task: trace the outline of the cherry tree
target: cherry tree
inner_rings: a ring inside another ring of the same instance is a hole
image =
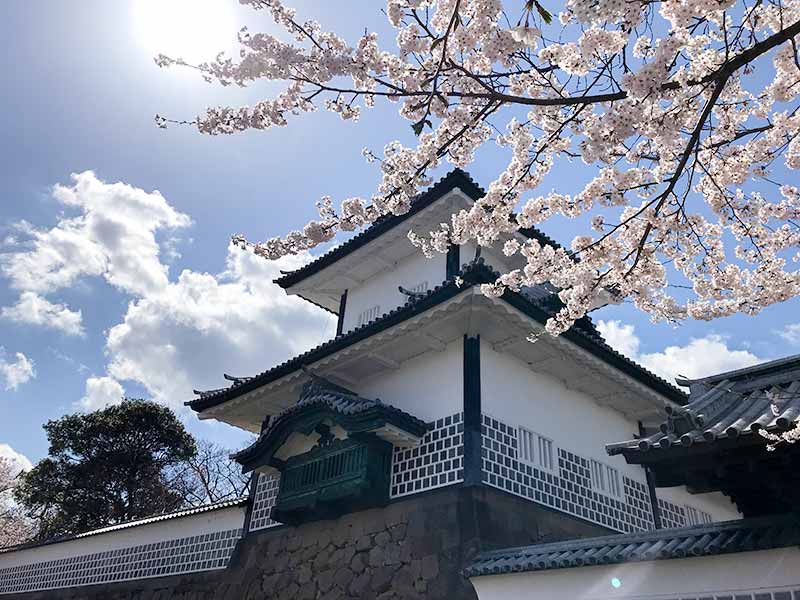
[[[318,218],[285,236],[255,243],[236,235],[233,240],[268,260],[314,248],[338,234],[363,228],[382,216],[407,212],[414,196],[430,182],[430,172],[446,162],[466,168],[482,145],[493,142],[506,149],[510,160],[488,187],[486,195],[432,232],[412,232],[408,238],[427,255],[470,240],[524,257],[525,267],[506,272],[482,290],[488,295],[549,281],[557,287],[564,306],[545,326],[551,334],[561,333],[610,292],[617,301],[628,300],[655,320],[711,319],[740,312],[750,314],[800,293],[800,189],[792,183],[800,164],[798,97],[800,90],[800,65],[796,37],[800,32],[800,0],[567,0],[560,13],[543,0],[388,0],[386,16],[397,33],[393,48],[383,50],[374,31],[349,41],[298,15],[279,0],[239,0],[270,17],[281,29],[280,35],[240,31],[241,55],[196,65],[160,54],[157,65],[195,67],[208,81],[244,86],[262,80],[284,83],[279,94],[248,107],[212,107],[192,122],[202,133],[214,135],[281,126],[321,106],[352,122],[377,102],[394,102],[417,134],[415,146],[389,140],[381,153],[363,152],[381,168],[382,180],[371,198],[320,199]],[[522,243],[512,233],[558,216],[585,220],[587,229],[566,248],[547,246],[532,238]],[[573,194],[540,191],[556,161],[583,161],[586,176]],[[156,116],[159,126],[179,122]]]
[[[9,459],[0,456],[0,548],[16,545],[29,540],[33,536],[34,530],[32,523],[27,519],[14,501],[12,495],[16,482],[17,470]]]

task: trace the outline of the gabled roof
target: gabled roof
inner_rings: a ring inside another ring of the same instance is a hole
[[[430,188],[413,199],[408,212],[400,215],[385,215],[358,234],[335,247],[311,262],[296,270],[285,274],[273,281],[286,289],[317,273],[402,223],[431,205],[446,194],[457,188],[474,201],[484,196],[486,192],[464,171],[457,168],[451,171]],[[556,242],[535,228],[525,228],[519,231],[527,237],[536,239],[545,244],[558,247]]]
[[[499,274],[484,263],[483,258],[463,266],[458,276],[461,280],[458,285],[455,277],[428,291],[420,298],[411,298],[403,305],[386,313],[372,321],[328,341],[283,363],[250,378],[244,378],[221,390],[200,393],[199,397],[185,403],[194,410],[201,412],[238,397],[287,375],[424,312],[474,286],[495,281]],[[672,401],[681,404],[685,403],[686,395],[677,388],[611,348],[603,339],[589,317],[584,317],[562,336],[617,369]],[[534,298],[507,289],[501,299],[534,320],[543,323],[558,310],[558,302],[556,297]]]
[[[685,528],[663,529],[640,533],[624,534],[498,550],[480,554],[464,572],[467,577],[612,564],[727,554],[800,545],[800,525],[795,517],[782,516],[740,520]]]
[[[662,453],[674,447],[695,448],[728,440],[744,443],[765,443],[757,431],[780,432],[793,428],[800,417],[800,354],[770,362],[697,380],[682,380],[682,384],[692,386],[688,404],[680,408],[666,407],[666,418],[657,432],[649,436],[607,445],[608,454]],[[777,410],[773,414],[773,404]]]
[[[413,438],[420,439],[428,430],[427,423],[400,409],[384,403],[377,399],[368,399],[322,378],[315,377],[305,384],[296,404],[286,409],[270,422],[253,444],[235,454],[233,458],[248,471],[265,464],[271,464],[271,456],[285,441],[292,432],[310,434],[318,424],[330,418],[351,434],[373,432],[389,425]]]

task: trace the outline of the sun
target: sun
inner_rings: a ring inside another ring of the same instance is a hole
[[[235,0],[133,0],[132,25],[136,38],[143,48],[153,56],[162,53],[173,58],[182,58],[190,63],[198,63],[212,59],[222,50],[228,49],[235,38],[237,28],[234,21],[234,8]]]

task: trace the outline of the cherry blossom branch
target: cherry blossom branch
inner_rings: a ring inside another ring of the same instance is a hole
[[[417,135],[415,144],[388,143],[382,154],[364,153],[381,169],[382,179],[371,199],[348,198],[335,209],[329,197],[318,202],[320,217],[288,235],[252,245],[240,236],[235,239],[268,259],[315,248],[341,232],[365,227],[384,215],[406,213],[419,190],[430,183],[429,174],[445,162],[467,168],[481,146],[492,139],[509,153],[509,160],[477,203],[456,213],[436,231],[409,237],[426,254],[445,251],[451,243],[473,242],[523,256],[526,267],[507,272],[483,291],[492,294],[548,282],[557,288],[564,307],[547,325],[549,333],[560,334],[585,313],[609,288],[620,301],[629,300],[655,319],[714,318],[740,311],[751,312],[800,294],[800,273],[789,266],[800,260],[800,192],[789,174],[800,167],[800,70],[795,39],[800,33],[800,0],[764,3],[759,0],[687,0],[596,4],[593,0],[566,0],[558,24],[535,14],[529,2],[514,26],[500,0],[432,0],[423,7],[415,0],[387,0],[386,16],[397,32],[395,51],[380,49],[377,34],[367,32],[352,45],[313,21],[302,22],[279,0],[243,0],[255,8],[266,10],[293,42],[268,33],[241,34],[242,52],[237,61],[223,57],[196,67],[206,79],[243,86],[259,80],[282,82],[287,87],[277,96],[244,108],[216,107],[192,122],[204,133],[219,134],[288,125],[289,119],[322,106],[352,122],[378,101],[396,102]],[[533,239],[523,243],[512,235],[521,228],[534,227],[557,215],[573,218],[588,215],[596,235],[577,235],[569,249],[548,247]],[[573,189],[540,193],[556,163],[575,158],[588,166],[574,172],[584,180]],[[670,294],[673,288],[692,291],[679,298]],[[764,193],[762,182],[775,182],[774,191]],[[160,57],[161,66],[183,63]],[[758,79],[750,77],[754,69],[765,71]],[[505,1],[515,16],[520,7]]]

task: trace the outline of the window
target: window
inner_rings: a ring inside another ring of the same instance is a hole
[[[553,445],[553,441],[527,429],[519,427],[519,438],[520,446],[519,455],[520,459],[531,464],[537,465],[544,469],[550,470],[554,470]]]
[[[617,497],[621,496],[621,488],[619,474],[618,470],[608,465],[592,459],[590,462],[591,472],[591,480],[593,488],[598,491]]]
[[[380,305],[376,305],[363,311],[359,313],[356,325],[357,328],[368,323],[376,319],[379,315]]]
[[[687,525],[699,525],[712,523],[713,520],[711,515],[704,511],[700,510],[686,504]]]
[[[409,292],[418,293],[423,293],[428,291],[428,280],[419,283],[411,287],[407,288]]]

